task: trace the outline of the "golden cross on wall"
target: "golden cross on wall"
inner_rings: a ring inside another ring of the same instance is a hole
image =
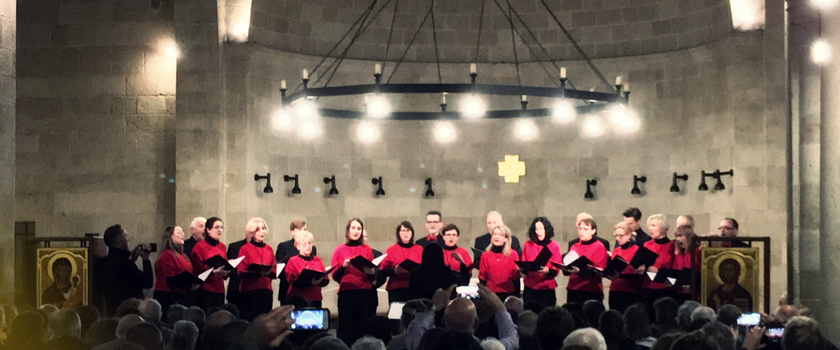
[[[505,160],[498,162],[498,175],[504,177],[506,183],[519,183],[519,177],[525,175],[526,171],[525,163],[519,160],[519,155],[505,155]]]

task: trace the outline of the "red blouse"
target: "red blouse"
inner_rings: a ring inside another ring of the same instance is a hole
[[[569,250],[574,251],[580,256],[585,256],[592,262],[594,267],[601,269],[605,268],[608,261],[608,256],[607,249],[602,242],[595,237],[588,241],[575,243]],[[577,274],[570,274],[566,289],[585,292],[603,293],[602,278],[600,274],[594,273],[588,276]]]
[[[645,242],[643,246],[658,254],[659,254],[653,265],[655,268],[672,268],[674,260],[674,242],[667,238],[656,239],[652,239]],[[645,289],[668,289],[667,284],[652,282],[647,275],[644,275],[642,287]]]
[[[372,285],[367,273],[355,267],[352,264],[344,269],[344,273],[339,283],[339,292],[347,290],[372,289]],[[362,256],[369,260],[373,261],[373,256],[371,248],[367,245],[349,246],[345,243],[336,247],[332,255],[331,266],[342,266],[346,259],[351,259],[357,256]],[[335,274],[340,268],[333,269],[333,276],[335,279]]]
[[[215,245],[209,244],[207,238],[196,243],[191,253],[190,258],[193,268],[193,273],[198,275],[212,267],[205,264],[206,260],[216,255],[220,255],[222,257],[226,257],[226,248],[224,243],[219,242]],[[224,278],[212,272],[205,282],[199,287],[213,293],[225,293]]]
[[[243,244],[239,251],[239,257],[244,256],[244,260],[236,267],[240,277],[239,292],[247,292],[255,290],[272,290],[271,277],[247,272],[249,265],[255,264],[272,266],[271,273],[276,277],[276,259],[273,250],[270,245],[263,243],[256,243],[252,241],[248,241],[247,243]]]
[[[642,279],[647,277],[642,275],[638,275],[633,267],[628,264],[618,277],[612,280],[610,286],[609,292],[641,293],[642,283]],[[630,262],[638,249],[638,245],[628,241],[626,244],[615,248],[612,253],[612,258],[620,257],[624,259],[625,261]]]
[[[512,248],[509,256],[505,256],[503,253],[487,252],[482,253],[479,264],[479,280],[484,281],[487,288],[495,293],[514,293],[514,281],[519,279],[521,275],[515,262],[519,260],[518,254]]]
[[[408,248],[403,247],[398,244],[394,244],[386,249],[386,254],[388,254],[382,262],[379,269],[384,270],[393,269],[405,260],[410,260],[418,263],[422,263],[422,257],[423,247],[419,245],[415,244]],[[390,276],[386,289],[388,291],[399,289],[404,289],[409,287],[410,272],[403,270],[400,273]]]
[[[283,272],[289,282],[289,288],[287,292],[287,299],[296,296],[300,296],[309,301],[320,301],[323,299],[321,291],[322,287],[318,285],[312,285],[306,288],[293,288],[292,286],[300,274],[305,269],[324,272],[325,268],[322,260],[316,256],[310,256],[312,259],[305,259],[298,255],[289,258]],[[328,281],[330,276],[325,276],[324,279]]]
[[[538,271],[531,271],[527,272],[524,278],[524,283],[525,287],[535,290],[549,290],[557,288],[557,283],[555,278],[560,270],[550,263],[547,265],[552,272],[550,276]],[[532,261],[537,258],[538,254],[542,251],[543,247],[529,239],[524,245],[521,261]],[[552,257],[548,261],[562,264],[562,254],[560,245],[552,240],[547,246],[552,253]]]
[[[182,288],[170,287],[166,282],[166,278],[176,276],[184,272],[188,272],[192,273],[193,269],[190,260],[184,255],[176,252],[170,249],[165,249],[160,254],[155,264],[155,274],[156,278],[154,289],[158,291],[169,292],[180,294],[186,294],[187,290]]]
[[[452,257],[452,252],[456,253],[460,255],[469,270],[472,270],[472,260],[467,250],[461,247],[456,247],[453,249],[447,249],[450,247],[442,247],[444,255],[444,261],[445,265],[449,266],[452,271],[459,272],[461,271],[461,266],[459,261]]]

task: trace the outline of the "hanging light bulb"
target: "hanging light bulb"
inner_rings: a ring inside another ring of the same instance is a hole
[[[281,131],[286,130],[291,126],[292,122],[292,112],[286,107],[279,107],[274,113],[272,117],[272,125],[275,130]]]
[[[318,109],[314,102],[309,99],[305,98],[294,103],[293,106],[295,113],[299,118],[304,119],[308,119],[313,118],[318,116]]]
[[[554,103],[552,107],[552,121],[558,124],[566,124],[574,120],[576,116],[576,110],[570,101],[562,99]]]
[[[583,136],[588,137],[598,137],[602,136],[605,132],[605,128],[604,124],[600,118],[596,116],[588,116],[583,120],[581,132]]]
[[[367,115],[372,118],[381,118],[385,117],[391,113],[391,107],[390,103],[388,99],[381,95],[374,95],[366,98],[366,105]]]
[[[515,126],[515,134],[518,139],[525,141],[529,141],[534,139],[537,135],[537,128],[532,120],[519,120]]]
[[[374,124],[370,122],[361,122],[357,128],[357,137],[360,142],[365,143],[370,143],[375,142],[379,140],[381,134],[379,128]]]
[[[461,112],[465,117],[470,118],[477,118],[481,117],[485,114],[486,110],[486,106],[483,100],[477,96],[473,94],[469,94],[462,99],[461,104]]]
[[[831,47],[824,39],[820,39],[815,41],[812,45],[811,50],[811,57],[813,61],[818,64],[822,64],[826,63],[830,60],[832,53]]]
[[[453,125],[449,122],[440,122],[435,126],[434,135],[437,142],[442,143],[447,143],[451,142],[457,138],[457,134]]]
[[[318,122],[314,120],[307,120],[301,124],[299,131],[302,138],[307,139],[313,139],[321,134],[321,128]]]
[[[623,105],[616,105],[608,110],[608,119],[614,131],[620,134],[628,134],[635,133],[640,128],[640,122],[638,116],[630,109]]]

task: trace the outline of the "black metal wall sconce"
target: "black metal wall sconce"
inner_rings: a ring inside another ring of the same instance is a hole
[[[330,177],[324,177],[323,180],[324,184],[331,184],[331,188],[329,191],[329,195],[338,195],[339,191],[337,190],[336,185],[335,175],[334,175]]]
[[[688,174],[678,175],[675,171],[673,174],[672,186],[670,188],[670,192],[680,192],[680,188],[677,184],[677,180],[680,179],[686,182],[688,178]]]
[[[382,177],[377,177],[379,178],[372,178],[372,181],[371,181],[373,185],[378,185],[378,188],[375,194],[379,196],[385,195],[385,192],[383,188],[383,184]]]
[[[594,195],[591,188],[597,185],[597,179],[587,179],[586,182],[587,189],[585,194],[584,197],[586,199],[593,199]]]
[[[255,174],[254,179],[257,182],[263,179],[267,179],[266,185],[263,190],[264,193],[273,193],[273,188],[270,181],[271,179],[271,175],[272,174],[268,173],[264,176],[258,175],[260,174]]]
[[[428,197],[434,197],[435,194],[432,188],[432,178],[427,178],[424,183],[427,185],[427,189],[425,193],[425,196]]]
[[[734,176],[734,171],[731,169],[725,172],[721,172],[719,169],[711,173],[706,173],[705,171],[701,171],[701,183],[699,187],[699,191],[707,191],[708,187],[705,181],[705,177],[711,177],[717,180],[714,188],[717,192],[725,189],[725,185],[722,183],[721,178],[724,175]]]
[[[638,184],[639,182],[644,183],[646,183],[646,176],[639,176],[635,175],[633,176],[634,180],[634,184],[632,189],[631,192],[632,195],[640,195],[641,193],[640,188],[639,190]]]
[[[294,176],[284,175],[284,182],[294,181],[294,186],[291,192],[293,194],[300,194],[301,190],[299,186],[299,176],[300,175],[296,174]]]

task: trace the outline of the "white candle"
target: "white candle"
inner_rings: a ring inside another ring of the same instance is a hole
[[[470,66],[470,72],[471,74],[475,74],[477,71],[477,67],[475,63],[471,63]]]
[[[279,88],[284,89],[288,88],[287,87],[286,84],[286,80],[284,79],[282,80],[281,81],[281,87]]]
[[[615,85],[621,85],[621,80],[622,82],[621,76],[617,76],[615,81]]]
[[[441,96],[441,104],[446,104],[446,93],[442,93]]]
[[[309,77],[309,73],[307,69],[303,69],[302,74],[302,79],[308,79]]]
[[[560,76],[561,78],[565,78],[567,77],[566,74],[566,69],[565,67],[561,67],[560,70]]]
[[[624,86],[624,90],[625,92],[629,92],[630,90],[630,85],[629,83],[625,83]]]
[[[521,95],[521,101],[523,102],[527,102],[527,95]]]
[[[377,63],[376,65],[375,63],[375,74],[381,74],[381,65]]]

